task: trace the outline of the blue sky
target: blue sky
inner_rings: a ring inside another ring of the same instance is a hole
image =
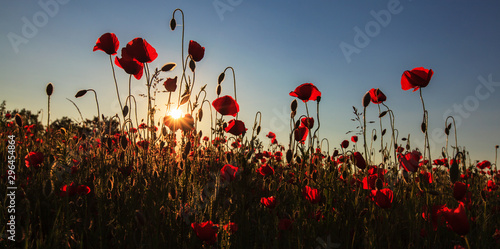
[[[422,89],[429,115],[429,130],[442,129],[447,115],[452,115],[459,121],[458,142],[470,151],[473,160],[494,160],[494,146],[500,143],[499,125],[500,83],[500,32],[498,28],[500,3],[493,1],[420,1],[414,0],[360,1],[324,0],[302,1],[201,0],[169,1],[83,1],[53,0],[31,1],[22,0],[6,2],[0,10],[0,81],[2,85],[0,100],[6,100],[8,109],[21,108],[46,111],[45,85],[51,81],[55,88],[52,100],[52,119],[64,116],[79,119],[76,109],[66,98],[70,98],[78,104],[85,119],[96,114],[93,99],[88,96],[74,100],[74,95],[79,89],[92,88],[98,92],[102,113],[109,117],[117,112],[116,96],[108,56],[101,51],[91,52],[95,42],[105,32],[114,32],[120,41],[120,48],[135,37],[142,37],[155,47],[159,55],[150,68],[159,67],[167,62],[181,63],[180,28],[172,32],[168,26],[173,10],[180,7],[185,13],[186,42],[193,39],[206,48],[205,58],[197,65],[196,89],[207,83],[208,99],[214,100],[218,75],[229,65],[236,69],[238,100],[241,111],[239,117],[251,129],[255,113],[260,110],[263,115],[261,139],[268,130],[276,132],[281,143],[287,144],[289,105],[293,98],[287,94],[300,84],[308,82],[314,83],[322,93],[320,137],[329,138],[331,149],[350,136],[344,133],[357,127],[352,120],[352,105],[360,108],[362,95],[371,88],[380,88],[387,96],[387,105],[396,113],[396,126],[403,137],[411,132],[412,144],[422,148],[423,136],[419,129],[423,114],[418,92],[401,91],[400,79],[403,72],[416,67],[432,68],[435,73],[428,87]],[[122,70],[116,69],[121,95],[125,96],[128,77]],[[431,135],[435,159],[444,143],[440,137]],[[233,94],[230,73],[223,84],[223,94]],[[348,44],[355,47],[357,52],[347,56],[342,52],[340,44]],[[370,39],[361,44],[355,41],[357,27]],[[377,120],[378,113],[375,105],[368,107],[368,120]],[[132,82],[137,93],[144,92],[145,80]],[[390,19],[377,20],[374,14],[390,13]],[[166,100],[164,94],[157,99],[161,111]],[[11,38],[17,36],[24,43],[12,44]],[[179,67],[167,76],[181,75]],[[23,26],[34,24],[36,31],[27,29]],[[306,113],[301,102],[298,113]],[[378,124],[371,124],[368,129],[378,128]],[[177,23],[181,25],[180,15],[176,15]],[[144,100],[139,108],[146,109]]]

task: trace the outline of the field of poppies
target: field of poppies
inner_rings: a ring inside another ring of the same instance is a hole
[[[305,83],[290,90],[290,127],[288,141],[278,141],[275,133],[260,134],[262,114],[256,113],[253,125],[238,119],[239,107],[236,96],[236,81],[225,76],[233,67],[227,67],[213,83],[195,88],[196,64],[204,62],[205,49],[195,40],[185,44],[183,29],[181,63],[167,63],[161,68],[151,69],[148,65],[158,57],[155,48],[142,38],[135,38],[119,50],[120,42],[115,34],[107,33],[98,38],[94,48],[97,56],[109,56],[112,75],[124,72],[129,75],[128,86],[114,82],[122,112],[112,116],[100,113],[97,92],[92,89],[79,90],[73,98],[95,98],[97,111],[95,119],[78,122],[65,118],[50,122],[50,99],[55,87],[50,82],[46,87],[48,119],[42,120],[27,110],[6,110],[4,102],[0,107],[0,159],[2,163],[0,182],[2,202],[0,247],[5,248],[449,248],[500,248],[500,174],[494,161],[473,162],[462,145],[457,144],[453,116],[443,126],[451,141],[439,158],[432,158],[427,130],[428,118],[422,89],[432,82],[433,70],[419,67],[401,73],[401,89],[417,91],[423,104],[414,111],[422,114],[421,133],[413,136],[425,136],[425,146],[419,148],[398,135],[394,113],[385,103],[387,97],[378,87],[360,94],[360,108],[352,107],[359,127],[354,136],[330,139],[318,137],[321,91],[312,83]],[[132,77],[147,85],[148,110],[137,110],[135,96],[129,93]],[[366,129],[366,111],[379,112],[378,137]],[[160,97],[168,100],[166,115],[158,112],[154,101]],[[176,9],[169,24],[173,32],[179,32],[175,14],[183,16],[182,10]],[[230,88],[233,80],[234,95],[221,96],[222,86]],[[210,132],[204,135],[199,126],[202,121],[210,124]],[[216,91],[217,99],[206,99],[206,91]],[[128,96],[120,96],[118,88],[128,88]],[[173,75],[172,68],[182,67],[182,75]],[[306,113],[298,113],[298,105],[305,105]]]

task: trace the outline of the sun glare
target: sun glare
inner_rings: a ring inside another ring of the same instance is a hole
[[[180,109],[175,109],[170,111],[170,116],[175,119],[178,119],[182,117],[183,113]]]

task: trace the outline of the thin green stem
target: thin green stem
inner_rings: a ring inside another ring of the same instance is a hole
[[[123,106],[122,105],[120,96],[118,86],[116,77],[113,63],[111,54],[110,56],[109,54],[110,62],[111,66],[114,80],[117,96],[120,107],[123,116]],[[126,118],[125,117],[125,116],[122,117]]]

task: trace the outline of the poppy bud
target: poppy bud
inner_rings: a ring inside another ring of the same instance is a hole
[[[75,96],[75,98],[78,98],[84,96],[87,92],[87,90],[81,90],[77,92]]]
[[[455,159],[453,163],[451,166],[449,171],[450,177],[450,181],[453,183],[455,183],[458,179],[460,175],[459,167]]]
[[[176,21],[173,17],[170,22],[170,27],[172,31],[175,30],[176,26]]]
[[[46,92],[48,96],[51,96],[53,92],[53,87],[52,83],[48,83],[48,85],[46,87]]]
[[[291,150],[289,148],[286,153],[286,158],[287,162],[291,163],[289,162],[291,162],[293,158],[293,154]]]
[[[128,141],[125,135],[123,136],[121,136],[120,141],[122,148],[125,148],[123,149],[127,148],[128,144]]]
[[[376,189],[381,190],[383,187],[383,183],[381,179],[379,178],[377,178],[376,182],[375,186],[376,184]]]
[[[318,96],[316,100],[317,100],[317,103],[319,103],[321,99],[321,96]]]
[[[222,84],[220,83],[224,80],[225,76],[225,73],[223,72],[219,75],[218,80],[218,84]]]
[[[332,157],[334,157],[338,156],[339,152],[338,150],[334,150]]]
[[[217,96],[219,96],[221,93],[221,87],[220,83],[217,87],[216,92],[217,92]]]
[[[373,141],[376,141],[377,140],[377,136],[376,133],[373,137]]]
[[[386,134],[386,130],[385,128],[382,132],[382,136],[384,136]]]
[[[298,103],[297,105],[297,101],[295,98],[291,103],[291,110],[292,112],[296,112],[297,107]]]
[[[161,71],[166,72],[173,70],[176,66],[176,63],[170,62],[171,63],[166,63],[166,64],[162,66]]]
[[[296,111],[292,111],[291,114],[291,119],[293,119],[295,117],[296,113]]]
[[[445,133],[448,137],[449,135],[449,129],[447,128],[445,128]]]
[[[259,134],[261,130],[261,126],[258,126],[257,129],[257,134],[255,135],[259,135]]]
[[[371,100],[370,94],[369,91],[368,92],[367,91],[363,97],[362,103],[364,108],[365,108],[370,104]]]
[[[22,118],[20,114],[16,114],[15,117],[15,121],[18,126],[21,127],[23,126],[23,123]]]
[[[384,111],[379,114],[379,118],[381,118],[385,116],[388,112],[389,111]]]
[[[196,65],[194,61],[192,60],[190,60],[189,66],[192,72],[194,72],[196,67]]]
[[[198,112],[198,119],[200,123],[202,121],[203,113],[202,109],[200,108]]]
[[[122,111],[124,117],[126,117],[128,115],[129,109],[127,105],[125,105]]]
[[[301,122],[300,120],[297,120],[295,124],[295,129],[296,129],[300,126]]]
[[[425,122],[424,121],[421,125],[421,129],[423,133],[425,133],[427,128],[427,127]]]
[[[167,135],[167,130],[165,126],[163,127],[162,128],[162,135],[165,136]]]

